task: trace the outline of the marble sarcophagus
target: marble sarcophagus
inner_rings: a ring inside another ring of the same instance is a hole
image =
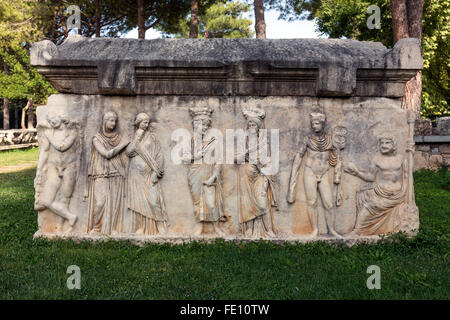
[[[48,41],[34,43],[31,53],[31,63],[60,91],[37,109],[39,160],[35,182],[39,229],[35,236],[56,236],[92,239],[127,238],[143,241],[178,241],[213,238],[286,240],[343,239],[376,239],[380,235],[402,231],[413,235],[419,227],[418,211],[415,204],[412,171],[414,116],[402,109],[401,102],[406,82],[423,67],[419,43],[416,39],[403,39],[389,50],[380,43],[327,39],[268,40],[242,39],[175,40],[171,39],[147,40],[100,38],[94,39],[72,36],[58,47]]]

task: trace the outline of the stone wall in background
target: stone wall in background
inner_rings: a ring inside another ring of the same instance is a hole
[[[440,136],[450,136],[450,117],[441,117],[436,120],[436,134]]]
[[[0,150],[4,150],[15,149],[32,145],[37,145],[37,129],[13,129],[11,130],[0,130]]]
[[[436,126],[432,126],[432,121],[428,119],[419,119],[415,121],[415,135],[414,140],[416,144],[416,150],[414,156],[414,169],[415,171],[423,169],[433,170],[437,170],[444,167],[450,168],[450,117],[441,117],[436,119]]]

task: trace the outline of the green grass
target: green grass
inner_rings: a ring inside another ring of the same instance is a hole
[[[38,157],[38,147],[34,147],[26,150],[22,150],[0,151],[0,167],[13,165],[17,165],[23,163],[37,163]]]
[[[37,216],[33,209],[33,186],[34,168],[19,172],[0,174],[0,299],[234,299],[449,299],[449,262],[450,172],[420,172],[415,174],[416,200],[420,208],[421,228],[419,235],[414,239],[406,239],[400,235],[377,244],[346,247],[317,243],[302,245],[277,245],[265,242],[238,245],[221,241],[211,244],[195,243],[175,246],[150,244],[140,248],[127,242],[110,242],[97,244],[55,240],[33,240],[32,236],[37,229]],[[67,277],[66,270],[69,265],[79,265],[82,275],[81,290],[68,290],[66,286]],[[381,290],[367,290],[367,267],[374,264],[381,268]]]

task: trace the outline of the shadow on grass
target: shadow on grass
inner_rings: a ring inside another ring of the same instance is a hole
[[[139,248],[128,241],[90,242],[76,243],[70,240],[33,240],[32,236],[37,229],[37,217],[33,209],[34,193],[33,186],[34,170],[25,170],[20,172],[0,174],[0,298],[5,299],[229,299],[449,299],[449,222],[450,192],[442,187],[450,183],[450,174],[446,172],[420,172],[415,174],[416,200],[420,210],[421,227],[418,236],[411,239],[399,234],[387,238],[376,244],[363,244],[351,247],[320,242],[304,244],[276,244],[266,241],[251,243],[232,243],[219,240],[212,244],[197,242],[179,245],[168,245],[148,244]],[[68,290],[66,286],[67,275],[66,270],[69,265],[78,265],[82,273],[81,290]],[[378,265],[381,269],[381,290],[370,290],[366,288],[367,268],[371,265]]]

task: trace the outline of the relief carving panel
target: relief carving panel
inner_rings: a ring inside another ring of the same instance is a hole
[[[61,94],[50,97],[47,105],[38,108],[38,136],[40,147],[39,165],[35,182],[36,196],[35,208],[39,213],[39,230],[36,235],[64,235],[93,239],[105,237],[170,241],[208,238],[289,240],[366,238],[403,230],[412,234],[418,227],[418,215],[412,187],[411,164],[414,145],[411,138],[414,123],[400,107],[400,100],[385,98],[354,98],[268,97],[263,99],[251,97],[151,97],[82,96]]]

